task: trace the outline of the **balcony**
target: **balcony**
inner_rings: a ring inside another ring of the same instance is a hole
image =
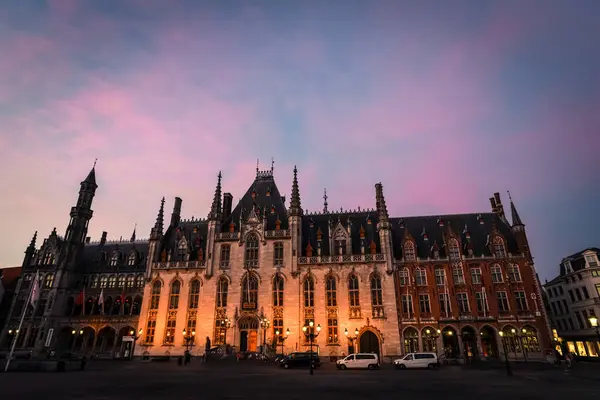
[[[303,257],[298,257],[298,264],[321,264],[344,263],[354,263],[377,262],[385,262],[385,254],[361,254],[359,255],[343,255],[325,256]]]
[[[239,232],[222,232],[217,235],[217,241],[225,241],[238,240],[239,238]]]
[[[201,269],[205,268],[206,263],[204,259],[203,261],[181,261],[159,262],[153,264],[153,269],[169,270],[174,269]]]
[[[291,237],[291,231],[290,229],[286,229],[284,230],[275,230],[265,231],[265,237],[268,238],[278,238]]]

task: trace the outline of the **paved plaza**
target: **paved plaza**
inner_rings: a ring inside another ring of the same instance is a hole
[[[174,362],[90,362],[86,370],[60,373],[29,373],[17,372],[0,374],[2,397],[9,399],[41,398],[48,399],[196,399],[200,398],[221,399],[351,399],[507,399],[598,399],[600,376],[596,367],[588,370],[580,365],[568,374],[561,369],[516,368],[514,377],[507,377],[505,370],[493,368],[479,369],[454,366],[434,371],[394,370],[389,365],[377,371],[338,371],[329,363],[310,376],[307,369],[283,370],[273,365],[248,362],[203,365],[195,360],[193,364],[183,367]]]

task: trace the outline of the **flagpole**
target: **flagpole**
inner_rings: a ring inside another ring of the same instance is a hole
[[[11,346],[11,350],[7,359],[5,366],[4,372],[7,372],[11,361],[13,356],[17,341],[21,332],[22,324],[23,324],[26,312],[30,304],[31,298],[32,292],[33,294],[33,290],[38,278],[39,268],[36,273],[29,292],[26,303],[25,303],[15,337]]]

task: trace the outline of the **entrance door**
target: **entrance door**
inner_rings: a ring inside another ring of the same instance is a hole
[[[240,334],[240,351],[243,352],[248,351],[248,331],[241,331]]]
[[[248,343],[247,348],[248,346],[248,351],[252,352],[256,352],[257,348],[257,345],[258,333],[255,329],[254,331],[247,332]]]
[[[364,353],[374,353],[379,355],[380,351],[379,346],[379,341],[376,335],[372,331],[366,330],[360,337],[359,348],[359,352]]]

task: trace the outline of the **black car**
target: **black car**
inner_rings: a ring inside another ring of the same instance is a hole
[[[307,352],[297,352],[290,354],[279,361],[280,367],[286,368],[301,367],[309,367],[312,360],[314,368],[320,367],[320,360],[318,354],[314,352],[313,353]]]

